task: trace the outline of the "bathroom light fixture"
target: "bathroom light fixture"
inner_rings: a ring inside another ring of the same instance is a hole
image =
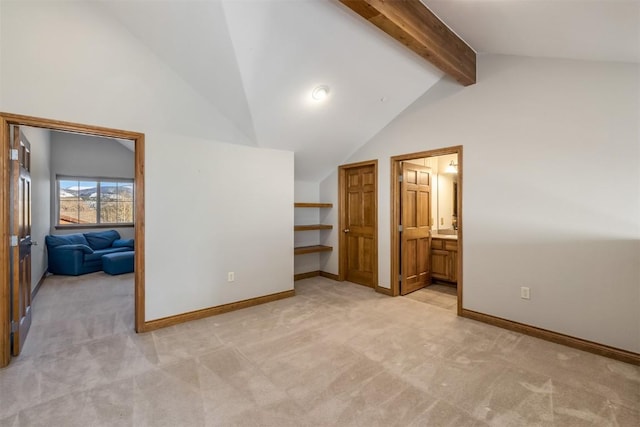
[[[312,94],[312,98],[317,101],[321,101],[327,98],[329,93],[329,87],[325,85],[321,85],[313,89]]]
[[[458,171],[457,164],[456,165],[452,159],[447,167],[446,166],[445,173],[448,173],[457,174]]]

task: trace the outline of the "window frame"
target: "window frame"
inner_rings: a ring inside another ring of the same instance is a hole
[[[55,229],[83,229],[106,228],[131,228],[135,226],[135,178],[107,177],[84,176],[72,175],[56,174],[55,181]],[[60,198],[60,182],[65,180],[74,181],[96,182],[96,223],[60,224],[60,209],[61,205]],[[133,207],[132,212],[133,221],[129,222],[100,222],[101,194],[101,184],[105,182],[116,183],[122,183],[131,184],[133,188],[133,197],[131,202]]]

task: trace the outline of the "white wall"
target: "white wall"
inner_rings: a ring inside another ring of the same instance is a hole
[[[126,148],[114,139],[62,132],[52,131],[51,136],[52,147],[51,152],[51,168],[53,174],[78,176],[117,178],[134,178],[134,152]]]
[[[293,289],[293,223],[294,183],[293,153],[220,143],[178,136],[172,137],[147,132],[148,145],[146,169],[146,296],[147,318],[153,319]],[[227,283],[227,272],[235,272],[235,282]],[[176,156],[175,146],[183,153],[192,155]]]
[[[382,286],[389,287],[389,156],[463,144],[464,308],[473,310],[632,351],[640,352],[640,218],[639,67],[634,64],[542,59],[504,56],[478,56],[478,84],[465,88],[444,79],[345,162],[379,159],[379,275]],[[337,201],[337,181],[335,172],[321,184],[321,196]],[[333,252],[325,268],[337,273],[337,251]],[[531,301],[519,299],[520,286],[531,287]]]
[[[182,79],[124,27],[113,19],[96,2],[43,0],[17,1],[3,0],[0,27],[0,47],[2,54],[0,69],[0,106],[6,111],[135,131],[144,131],[151,128],[171,133],[224,141],[233,141],[252,144],[233,123]],[[25,23],[29,23],[29,31],[24,30]]]
[[[3,103],[1,85],[3,73],[1,63],[3,55],[3,44],[0,39],[0,111],[4,111],[4,107]],[[0,38],[1,36],[1,27],[3,20],[3,8],[2,1],[0,1]]]
[[[146,136],[146,261],[146,320],[153,319],[277,292],[293,289],[293,154],[225,144],[232,141],[246,142],[246,138],[222,115],[136,39],[118,24],[96,11],[91,3],[63,2],[7,2],[2,5],[0,40],[2,46],[0,96],[4,111],[143,132]],[[226,283],[227,271],[235,271],[236,282]],[[29,32],[23,29],[23,22],[29,22]]]
[[[32,211],[32,240],[34,244],[31,248],[32,289],[33,290],[48,268],[47,254],[44,237],[49,234],[50,224],[50,198],[50,134],[48,130],[30,127],[20,127],[31,145],[31,159]]]
[[[336,170],[321,182],[319,192],[321,201],[327,203],[333,203],[333,208],[322,211],[322,223],[333,224],[333,229],[325,232],[324,236],[325,240],[325,244],[334,248],[332,252],[326,254],[320,261],[320,270],[326,272],[338,275],[339,271],[339,202],[337,193],[338,189],[338,175],[336,166]]]
[[[134,153],[113,139],[84,135],[52,131],[51,136],[51,194],[57,194],[56,179],[58,175],[85,177],[116,178],[134,178]],[[65,234],[95,231],[104,231],[104,229],[93,229],[83,228],[79,230],[66,228],[56,229],[57,217],[57,201],[55,195],[51,200],[51,234]],[[112,227],[119,232],[122,238],[127,239],[134,237],[134,227]]]

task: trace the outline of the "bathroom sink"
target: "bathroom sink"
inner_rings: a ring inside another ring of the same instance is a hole
[[[439,230],[434,233],[434,234],[445,235],[457,235],[457,230],[449,229],[442,229],[444,230]]]

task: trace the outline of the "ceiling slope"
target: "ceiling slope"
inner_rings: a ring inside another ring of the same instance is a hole
[[[67,81],[74,81],[79,96],[92,89],[90,74],[102,75],[109,70],[122,78],[114,64],[84,60],[72,50],[110,52],[105,61],[116,61],[123,51],[152,52],[158,65],[140,72],[124,84],[116,78],[107,79],[99,90],[115,98],[118,93],[136,93],[152,103],[150,109],[134,109],[135,114],[149,120],[160,120],[177,110],[194,136],[296,152],[296,179],[319,181],[346,159],[442,77],[441,72],[344,7],[338,0],[161,0],[83,1],[86,7],[95,7],[97,25],[82,19],[56,22],[50,17],[61,11],[81,13],[76,1],[8,2],[2,0],[4,16],[7,4],[34,4],[22,22],[42,21],[29,31],[47,33],[41,45],[32,45],[34,67],[23,66],[20,72],[33,79],[33,94],[46,83],[36,77],[38,64],[45,59],[60,68],[59,73],[48,73],[48,79],[60,77],[60,96],[70,96],[61,89]],[[640,0],[420,0],[477,52],[610,61],[640,62]],[[317,84],[330,86],[329,98],[322,103],[312,102],[310,93]],[[43,114],[57,109],[55,96],[41,102]],[[4,44],[3,61],[15,55],[10,44]],[[100,28],[114,31],[101,45]],[[135,40],[142,47],[121,45],[126,39]],[[172,84],[155,85],[154,77]],[[107,110],[114,107],[106,102],[99,107]],[[8,93],[20,88],[2,87]],[[12,24],[3,17],[4,26]],[[78,118],[84,111],[78,106]]]
[[[230,120],[246,136],[246,140],[235,140],[231,142],[249,145],[258,145],[238,66],[220,1],[191,1],[181,0],[161,1],[137,1],[103,1],[98,3],[104,10],[119,21],[123,26],[177,73],[202,96]]]
[[[189,84],[171,67],[94,1],[36,1],[30,0],[10,1],[2,0],[2,19],[0,26],[2,80],[0,85],[3,107],[9,111],[31,115],[147,132],[153,129],[173,134],[197,137],[210,140],[244,142],[248,139],[231,121]]]
[[[441,78],[442,73],[360,19],[335,0],[301,0],[293,1],[271,0],[211,0],[203,1],[181,0],[126,0],[101,2],[99,6],[122,25],[216,109],[233,122],[252,144],[260,147],[293,151],[295,155],[296,179],[314,181],[322,179]],[[318,85],[329,85],[329,98],[321,103],[311,101],[311,91]],[[247,144],[245,139],[227,142]]]
[[[251,114],[260,146],[295,151],[296,179],[315,181],[322,179],[391,121],[396,116],[442,77],[441,72],[335,1],[224,1],[223,5]],[[311,92],[317,85],[327,85],[330,89],[329,97],[324,102],[313,102]]]
[[[433,12],[479,53],[487,53],[603,61],[640,62],[640,0],[439,0],[421,0]]]

